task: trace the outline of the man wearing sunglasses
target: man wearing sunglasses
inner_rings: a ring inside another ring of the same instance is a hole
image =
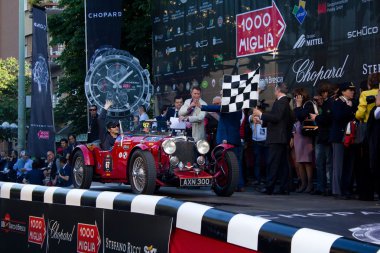
[[[96,105],[91,105],[89,109],[90,115],[88,134],[87,142],[90,143],[100,139],[101,140],[104,135],[104,131],[103,130],[105,122],[107,111],[112,105],[113,104],[111,100],[106,100],[106,102],[104,106],[104,108],[98,116],[98,114]]]
[[[105,150],[110,150],[113,146],[117,137],[119,134],[119,123],[115,121],[111,121],[107,123],[107,132],[104,139],[101,144],[102,149]]]
[[[99,125],[98,123],[99,117],[97,113],[97,106],[95,105],[91,105],[89,109],[90,116],[89,120],[88,135],[87,142],[90,143],[94,141],[99,139]]]

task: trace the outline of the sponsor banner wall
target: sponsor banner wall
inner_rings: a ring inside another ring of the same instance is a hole
[[[32,156],[40,157],[44,157],[49,150],[55,150],[55,134],[52,109],[52,98],[51,91],[50,72],[48,60],[47,28],[46,21],[46,14],[44,9],[33,7],[33,27],[32,70],[32,97],[31,106],[30,127],[28,133],[28,149]]]
[[[105,222],[103,242],[104,252],[144,252],[148,253],[169,252],[169,244],[172,225],[172,218],[161,216],[151,216],[134,213],[130,213],[113,210],[104,210],[104,224]]]
[[[103,210],[86,207],[78,207],[62,205],[49,205],[49,213],[47,221],[48,239],[48,252],[79,252],[83,253],[92,252],[103,252],[101,249],[102,245],[103,223]]]
[[[0,236],[0,252],[16,252],[20,253],[33,252],[52,252],[56,253],[63,252],[95,253],[102,252],[144,252],[148,253],[169,252],[169,242],[173,217],[154,216],[113,210],[105,210],[96,208],[72,206],[26,201],[0,199],[0,215],[1,219]]]
[[[160,103],[171,103],[176,94],[188,95],[191,86],[201,86],[206,102],[211,102],[212,97],[219,94],[221,87],[223,74],[242,74],[255,69],[260,63],[261,69],[261,78],[271,86],[286,81],[291,88],[304,87],[314,93],[319,83],[327,80],[337,83],[348,81],[354,82],[357,86],[372,73],[380,71],[379,38],[380,2],[373,0],[359,0],[355,1],[341,0],[293,0],[289,1],[267,0],[258,1],[238,0],[234,1],[224,0],[209,1],[205,0],[183,0],[177,1],[161,0],[154,1],[152,17],[153,27],[153,67],[155,90],[158,94]]]
[[[106,46],[115,48],[120,49],[121,32],[123,13],[122,4],[124,0],[110,0],[106,1],[102,0],[85,0],[86,10],[86,28],[87,34],[86,38],[87,52],[87,62],[90,63],[91,58],[96,50],[102,47]]]
[[[47,205],[42,203],[28,202],[27,209],[24,201],[14,200],[2,199],[0,209],[1,228],[0,229],[0,252],[21,252],[19,253],[28,252],[47,252],[46,249],[47,242],[46,238],[47,234],[46,232]]]

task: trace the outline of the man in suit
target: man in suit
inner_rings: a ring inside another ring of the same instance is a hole
[[[290,140],[292,125],[291,108],[290,110],[289,100],[287,96],[288,89],[287,84],[283,83],[276,86],[274,92],[276,99],[273,105],[271,112],[265,113],[262,112],[256,108],[254,109],[253,114],[255,123],[261,123],[267,127],[267,136],[266,143],[268,146],[268,180],[265,187],[262,191],[262,193],[269,194],[273,193],[276,181],[278,178],[280,181],[280,187],[277,193],[282,194],[288,194],[288,180],[289,170],[287,152],[287,146]]]
[[[174,107],[169,108],[166,114],[166,120],[169,121],[170,121],[170,118],[173,117],[178,118],[179,116],[179,111],[183,104],[183,98],[181,96],[177,95],[174,100]]]

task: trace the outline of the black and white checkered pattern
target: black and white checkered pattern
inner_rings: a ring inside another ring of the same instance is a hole
[[[380,253],[380,246],[345,238],[341,236],[305,228],[298,228],[274,222],[264,218],[241,214],[237,214],[224,211],[208,206],[195,203],[178,201],[168,197],[144,195],[136,195],[107,191],[101,192],[86,190],[39,186],[0,182],[0,198],[39,202],[54,204],[62,204],[74,206],[83,206],[115,210],[120,210],[143,214],[173,217],[174,225],[177,228],[257,251],[264,253],[339,253],[347,252],[368,253]]]
[[[222,87],[222,101],[221,112],[233,112],[241,110],[245,108],[251,108],[256,107],[258,98],[258,89],[257,89],[259,81],[259,68],[257,70],[246,74],[238,75],[224,75],[224,79]]]

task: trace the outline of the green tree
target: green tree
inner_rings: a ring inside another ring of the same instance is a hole
[[[52,38],[51,43],[53,45],[60,44],[65,45],[65,49],[57,60],[57,62],[63,70],[63,75],[59,80],[58,86],[56,92],[59,102],[55,109],[55,123],[65,125],[72,121],[74,132],[81,133],[87,130],[86,115],[86,99],[84,89],[84,82],[86,71],[85,48],[84,10],[84,4],[83,0],[60,0],[60,6],[64,10],[59,14],[49,16],[48,21],[49,33]]]
[[[82,133],[87,130],[86,116],[86,99],[84,89],[84,85],[86,66],[85,49],[84,4],[84,0],[60,0],[60,7],[64,9],[61,13],[49,16],[48,21],[49,33],[52,38],[51,45],[62,44],[66,46],[61,56],[57,59],[57,63],[64,69],[63,76],[60,78],[57,91],[59,102],[55,110],[55,122],[58,124],[66,124],[71,121],[75,132]],[[122,45],[122,49],[127,50],[140,60],[143,67],[150,66],[152,57],[151,54],[152,50],[151,39],[151,0],[133,0],[135,1],[124,0],[124,11],[125,9]]]
[[[0,59],[0,121],[1,123],[6,121],[10,123],[17,122],[18,108],[18,63],[17,59],[11,57],[6,59]],[[26,76],[25,81],[26,85],[26,90],[30,89],[31,80],[30,65],[26,64],[25,68],[26,72]],[[2,140],[6,137],[6,133],[4,131],[0,131],[0,139]]]

